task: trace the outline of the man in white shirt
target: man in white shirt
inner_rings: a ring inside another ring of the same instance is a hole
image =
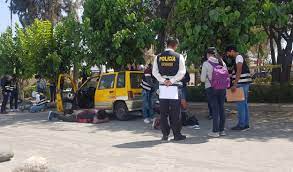
[[[167,41],[167,47],[164,52],[163,52],[156,57],[153,64],[153,72],[152,70],[153,75],[158,81],[160,85],[168,86],[177,86],[179,95],[178,99],[164,99],[160,98],[161,129],[163,134],[162,140],[167,142],[170,131],[170,127],[172,129],[175,141],[185,140],[187,137],[181,134],[181,130],[182,126],[181,125],[180,112],[181,108],[180,103],[180,96],[181,92],[180,87],[182,87],[182,80],[186,72],[185,61],[184,57],[180,54],[175,52],[178,46],[179,42],[176,38],[169,38]],[[171,126],[169,125],[168,120],[169,116]]]
[[[233,85],[231,89],[234,91],[238,88],[242,88],[244,92],[245,98],[245,100],[237,103],[238,117],[238,124],[234,127],[230,128],[233,130],[237,130],[240,131],[249,129],[249,117],[248,100],[248,96],[250,84],[252,83],[252,80],[250,72],[249,67],[242,55],[238,52],[235,46],[230,46],[226,48],[226,53],[228,57],[233,59],[234,61],[234,70],[232,74]]]

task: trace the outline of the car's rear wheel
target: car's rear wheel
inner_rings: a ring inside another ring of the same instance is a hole
[[[128,109],[125,103],[120,101],[118,102],[116,102],[114,108],[114,113],[118,120],[125,121],[130,119],[130,117],[128,113]]]

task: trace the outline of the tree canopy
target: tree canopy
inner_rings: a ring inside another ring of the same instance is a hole
[[[76,10],[83,1],[56,0],[48,2],[27,0],[23,1],[12,0],[11,9],[20,16],[21,23],[26,23],[24,28],[17,27],[15,36],[10,29],[0,35],[0,60],[13,67],[6,69],[0,69],[1,73],[10,72],[22,73],[26,78],[35,73],[43,73],[47,78],[61,71],[67,71],[74,66],[79,66],[84,62],[89,65],[99,65],[103,64],[118,70],[129,63],[143,63],[143,52],[153,44],[157,53],[163,50],[165,41],[168,36],[178,37],[180,41],[180,51],[187,54],[189,63],[198,64],[207,47],[215,46],[221,53],[228,44],[236,44],[241,53],[246,53],[252,46],[259,45],[269,42],[273,64],[280,64],[282,68],[273,70],[273,77],[276,82],[288,82],[290,75],[290,69],[292,65],[293,17],[293,2],[286,0],[247,0],[243,1],[225,0],[161,0],[85,0],[83,6],[82,22],[80,21]],[[64,11],[66,15],[61,14],[59,10]]]
[[[98,1],[96,0],[86,0],[84,6],[84,12],[83,19],[86,30],[85,31],[85,39],[94,59],[95,59],[96,63],[105,64],[118,70],[123,64],[136,62],[141,63],[143,59],[142,56],[143,55],[142,50],[150,46],[154,42],[155,34],[152,28],[154,24],[153,20],[145,18],[148,9],[139,1],[117,0]]]

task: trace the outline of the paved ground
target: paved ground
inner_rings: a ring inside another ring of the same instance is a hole
[[[209,130],[210,122],[204,118],[206,113],[205,110],[196,110],[200,120],[202,129],[198,131],[186,128],[183,132],[189,136],[188,140],[181,142],[176,142],[162,143],[159,141],[161,135],[159,131],[152,130],[150,126],[143,124],[140,118],[127,122],[113,121],[109,123],[96,125],[86,124],[55,122],[46,122],[46,113],[34,114],[27,114],[23,113],[4,115],[0,115],[0,146],[5,146],[10,145],[16,155],[12,161],[0,164],[0,172],[8,172],[19,163],[32,156],[41,156],[47,158],[51,166],[63,172],[115,172],[154,171],[211,172],[293,172],[293,112],[254,112],[252,119],[252,130],[245,132],[228,132],[228,136],[216,139],[211,139],[206,136]],[[230,116],[227,123],[229,128],[234,122],[233,116]]]

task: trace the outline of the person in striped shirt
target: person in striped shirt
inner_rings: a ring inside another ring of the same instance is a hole
[[[233,130],[240,130],[240,131],[249,129],[249,118],[248,97],[249,89],[251,82],[252,84],[252,80],[249,67],[243,56],[238,52],[236,47],[232,45],[233,46],[228,46],[226,49],[226,54],[228,57],[233,59],[234,63],[234,69],[232,73],[232,80],[233,86],[231,87],[232,91],[234,91],[238,88],[243,88],[244,93],[245,97],[245,101],[237,102],[238,118],[238,124],[234,127],[230,128]]]
[[[149,124],[153,119],[154,111],[153,113],[152,97],[155,85],[152,74],[152,64],[148,64],[144,72],[141,85],[143,89],[142,96],[143,94],[143,109],[144,123]]]

